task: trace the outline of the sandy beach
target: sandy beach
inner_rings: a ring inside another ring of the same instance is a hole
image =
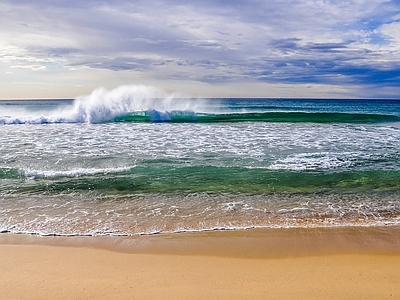
[[[400,299],[400,229],[396,227],[377,228],[307,229],[282,229],[233,231],[128,237],[43,237],[24,235],[2,234],[0,238],[0,254],[2,258],[0,265],[0,299],[224,299]]]

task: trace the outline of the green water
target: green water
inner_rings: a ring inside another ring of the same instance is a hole
[[[85,193],[111,194],[158,193],[182,193],[186,194],[202,192],[215,193],[247,193],[251,194],[282,193],[348,192],[389,191],[400,190],[400,171],[392,171],[335,172],[327,173],[316,172],[274,171],[262,169],[231,167],[193,166],[189,167],[137,167],[123,172],[108,174],[99,174],[88,176],[53,178],[26,178],[18,174],[15,170],[3,171],[3,178],[13,179],[13,190],[17,193],[72,193],[76,192]],[[3,191],[8,188],[3,186]]]
[[[249,99],[211,99],[203,101],[196,99],[152,99],[127,93],[121,98],[104,97],[95,101],[32,101],[0,103],[0,232],[58,235],[128,235],[223,229],[238,229],[258,227],[383,226],[400,224],[400,101],[377,100]]]
[[[391,122],[396,122],[400,121],[400,117],[393,115],[369,114],[335,113],[321,112],[316,113],[308,112],[291,112],[237,113],[207,114],[199,113],[195,114],[191,112],[181,111],[174,111],[161,113],[153,111],[132,113],[116,117],[113,121],[118,122],[160,122],[183,123],[225,123],[248,122],[288,122],[297,123],[304,122],[327,123],[368,123]]]

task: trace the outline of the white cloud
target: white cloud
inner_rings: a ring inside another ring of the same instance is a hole
[[[388,39],[390,39],[392,43],[392,46],[398,50],[396,51],[400,51],[400,22],[392,22],[394,23],[385,24],[381,26],[380,25],[379,31],[384,35],[388,37]]]
[[[43,70],[47,68],[46,67],[42,65],[15,65],[10,66],[10,68],[19,69],[17,68],[22,69],[29,69],[35,71]]]

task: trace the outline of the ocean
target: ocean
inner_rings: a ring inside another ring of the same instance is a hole
[[[238,230],[250,228],[292,228],[366,226],[388,226],[400,224],[400,100],[272,99],[198,99],[181,97],[144,86],[128,86],[109,91],[100,88],[90,95],[71,100],[0,100],[0,232],[45,235],[94,236],[102,235],[123,236],[163,233],[196,232],[215,230]]]

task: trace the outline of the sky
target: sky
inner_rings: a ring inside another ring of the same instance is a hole
[[[321,98],[400,98],[400,0],[232,0],[172,1],[72,0],[1,0],[0,5],[0,99],[55,98],[73,98],[90,93],[97,88],[113,89],[122,85],[145,85],[192,97],[267,97],[298,98],[302,97]]]

